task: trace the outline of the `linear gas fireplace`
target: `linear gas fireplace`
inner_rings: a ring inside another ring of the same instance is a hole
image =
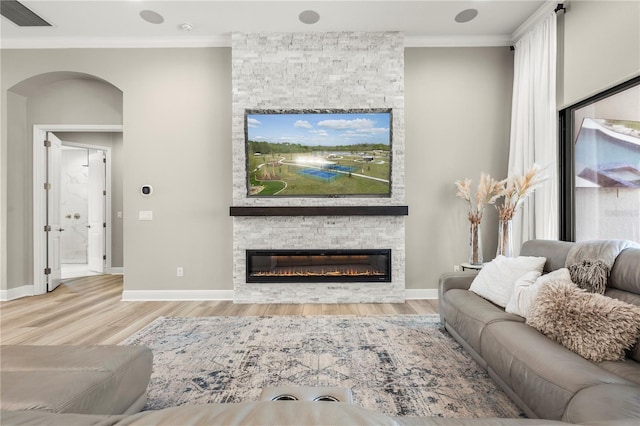
[[[246,283],[289,283],[320,282],[391,282],[391,249],[374,249],[372,250],[246,250],[247,268]]]

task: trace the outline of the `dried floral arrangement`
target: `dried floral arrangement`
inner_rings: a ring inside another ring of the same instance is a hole
[[[500,196],[497,198],[503,197],[502,202],[495,205],[498,212],[498,219],[502,221],[507,221],[512,219],[519,208],[527,197],[532,194],[538,186],[547,179],[541,167],[534,163],[533,166],[522,175],[517,176],[501,181],[501,185]]]
[[[471,179],[457,180],[455,184],[458,190],[456,195],[466,201],[468,205],[468,217],[470,222],[477,225],[481,222],[484,211],[487,205],[493,204],[503,195],[502,191],[504,187],[504,181],[497,181],[487,174],[482,172],[478,185],[475,198],[475,204],[471,192],[471,187],[472,183]]]
[[[466,201],[469,209],[468,216],[471,223],[480,223],[486,205],[495,204],[498,211],[498,220],[511,220],[524,201],[546,179],[542,169],[535,163],[525,174],[498,181],[494,179],[489,175],[483,172],[480,178],[474,204],[471,192],[472,179],[456,180],[455,184],[458,190],[456,195]],[[501,197],[503,202],[496,203]]]
[[[470,257],[470,264],[482,263],[482,258],[478,235],[480,223],[486,206],[490,204],[495,204],[500,222],[497,254],[510,256],[512,251],[510,229],[511,220],[524,201],[546,178],[542,169],[535,163],[525,174],[498,181],[485,173],[481,173],[474,204],[474,200],[471,194],[472,181],[468,178],[463,181],[459,180],[455,182],[458,191],[456,195],[466,201],[468,205],[468,217],[471,224],[471,231],[470,242],[471,246]],[[502,202],[498,202],[502,197]]]

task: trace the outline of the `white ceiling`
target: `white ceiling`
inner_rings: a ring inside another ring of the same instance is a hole
[[[193,1],[159,0],[117,0],[93,1],[21,0],[22,3],[54,26],[50,27],[19,27],[2,16],[0,24],[1,46],[7,48],[114,47],[177,47],[230,46],[231,32],[247,32],[362,31],[366,32],[399,31],[405,33],[406,46],[467,46],[512,44],[522,30],[543,13],[553,10],[559,1],[537,0],[457,0],[439,1],[363,0],[343,1],[331,0],[297,1],[199,0]],[[303,10],[316,10],[320,15],[320,21],[314,25],[302,24],[297,17]],[[473,7],[479,11],[478,16],[469,23],[457,23],[454,19],[459,12]],[[141,10],[153,10],[164,17],[163,24],[150,24],[139,16]],[[194,27],[190,33],[179,28],[184,23],[189,23]]]

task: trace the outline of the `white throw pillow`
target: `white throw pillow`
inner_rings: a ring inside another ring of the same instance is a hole
[[[506,307],[506,311],[523,317],[528,318],[530,310],[533,306],[540,290],[549,283],[558,281],[571,282],[570,274],[568,268],[562,268],[541,276],[539,275],[532,280],[533,275],[529,273],[517,280],[511,297]]]
[[[474,279],[470,287],[471,291],[501,307],[505,307],[510,299],[515,284],[517,280],[528,272],[535,271],[541,273],[546,261],[546,257],[532,257],[528,256],[510,257],[499,255],[493,260],[485,265]]]
[[[536,281],[541,275],[541,273],[537,271],[529,271],[519,278],[515,283],[512,294],[505,308],[506,312],[515,314],[520,316],[525,317],[524,313],[526,310],[519,305],[526,304],[523,299],[526,298],[526,290],[532,287]]]

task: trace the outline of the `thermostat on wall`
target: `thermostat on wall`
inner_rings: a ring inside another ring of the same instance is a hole
[[[150,196],[153,192],[153,187],[150,185],[142,185],[140,190],[142,195],[145,196]]]

